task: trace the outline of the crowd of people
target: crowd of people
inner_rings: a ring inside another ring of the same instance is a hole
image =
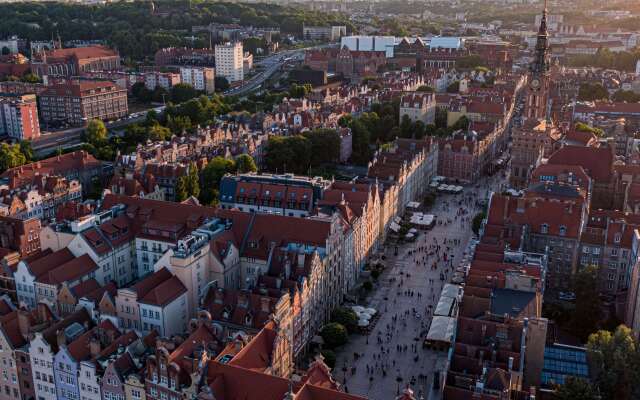
[[[349,383],[354,380],[361,382],[363,378],[368,382],[369,390],[380,381],[397,383],[397,392],[401,385],[417,386],[418,399],[423,395],[430,371],[429,365],[423,361],[429,350],[423,348],[423,344],[429,330],[433,313],[443,287],[453,274],[471,234],[472,217],[484,207],[476,200],[489,194],[478,186],[461,194],[449,197],[439,202],[433,211],[439,220],[434,228],[421,234],[415,242],[400,246],[396,259],[389,261],[391,269],[382,276],[379,290],[383,292],[380,306],[384,309],[384,313],[370,333],[375,339],[366,338],[365,350],[353,353],[353,361],[345,359],[343,365],[345,390],[349,391]],[[371,397],[371,393],[361,393]]]

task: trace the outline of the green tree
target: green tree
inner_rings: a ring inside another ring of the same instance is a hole
[[[406,138],[411,138],[413,134],[413,124],[411,120],[408,115],[407,116],[406,114],[402,116],[400,124],[400,129],[401,137]]]
[[[218,92],[223,92],[229,89],[230,85],[228,81],[225,77],[220,76],[216,76],[214,82],[215,90]]]
[[[355,312],[349,308],[343,307],[338,307],[333,311],[332,316],[332,321],[340,324],[347,328],[348,333],[354,333],[357,329],[358,318]]]
[[[21,81],[29,83],[41,83],[42,81],[38,76],[32,73],[27,73],[22,76]]]
[[[192,99],[198,96],[198,92],[191,85],[184,83],[180,83],[175,85],[171,88],[171,101],[175,103],[182,103]]]
[[[188,198],[189,194],[188,184],[188,180],[187,176],[182,176],[177,179],[176,183],[175,194],[175,199],[177,202],[181,202]]]
[[[324,363],[330,368],[334,368],[335,366],[336,360],[336,356],[335,352],[329,349],[323,349],[321,352],[322,357],[323,355]]]
[[[568,376],[565,380],[564,385],[558,385],[554,398],[558,400],[599,400],[600,398],[597,391],[588,380],[576,377]]]
[[[634,91],[617,90],[612,96],[612,100],[616,102],[624,102],[633,103],[640,102],[640,95],[633,92]]]
[[[134,98],[143,103],[147,103],[151,102],[152,98],[152,92],[146,88],[145,84],[141,82],[136,82],[131,88],[131,92]]]
[[[609,94],[606,88],[602,84],[598,83],[584,83],[580,85],[578,95],[578,100],[583,101],[588,101],[605,100],[609,98]]]
[[[242,154],[236,158],[235,162],[236,164],[236,168],[238,173],[242,173],[257,172],[257,167],[254,160],[250,155],[246,154]]]
[[[467,117],[463,115],[451,126],[452,131],[460,130],[467,131],[470,125],[470,121]]]
[[[148,128],[148,138],[152,141],[165,141],[171,137],[171,131],[167,128],[157,123]]]
[[[477,214],[473,217],[472,224],[472,231],[477,235],[478,235],[481,227],[482,221],[486,218],[486,214],[485,212],[481,212]]]
[[[435,117],[435,127],[438,128],[447,128],[447,113],[446,109],[436,108]]]
[[[226,159],[222,157],[215,157],[202,169],[200,180],[200,194],[199,199],[202,205],[211,205],[217,203],[218,199],[218,188],[222,177],[227,173],[234,173],[236,169],[234,161]]]
[[[152,109],[146,113],[145,120],[144,124],[147,126],[151,126],[157,124],[155,123],[159,123],[159,119],[158,115],[156,111]]]
[[[102,120],[96,119],[92,119],[85,130],[85,141],[97,147],[103,145],[107,142],[108,136],[108,132]]]
[[[455,81],[447,86],[446,91],[448,93],[458,93],[459,91],[460,83],[459,81]]]
[[[193,161],[189,166],[188,174],[186,177],[186,189],[189,195],[189,196],[193,196],[197,198],[200,194],[200,180],[197,166]]]
[[[344,345],[348,342],[348,334],[347,330],[344,325],[337,323],[333,322],[326,325],[321,329],[320,334],[326,346],[331,349]]]
[[[2,171],[22,165],[26,163],[26,158],[20,150],[20,146],[17,144],[10,145],[6,143],[2,143],[0,146],[0,170]]]
[[[309,84],[300,85],[293,83],[295,84],[292,84],[289,90],[289,96],[292,98],[301,98],[312,91],[312,86]]]
[[[24,155],[26,163],[32,162],[33,158],[33,151],[31,142],[27,140],[21,140],[19,144],[20,148],[20,152]]]
[[[191,120],[188,116],[180,116],[182,115],[173,116],[169,115],[167,118],[167,126],[173,134],[180,135],[185,132],[190,131],[193,127]]]
[[[614,332],[601,330],[589,336],[587,347],[591,367],[591,373],[595,377],[594,382],[599,388],[602,399],[620,399],[627,400],[640,398],[640,360],[640,351],[638,343],[632,335],[632,330],[621,324]]]
[[[359,120],[355,120],[352,124],[352,154],[351,159],[354,164],[366,166],[369,162],[371,158],[370,137],[370,133],[363,123]]]
[[[311,147],[309,163],[313,168],[325,163],[337,162],[340,155],[340,146],[341,140],[339,134],[333,129],[318,129],[309,132],[305,132],[303,136],[309,140]]]
[[[456,68],[463,69],[474,69],[480,66],[486,65],[486,60],[482,57],[478,55],[470,55],[468,56],[460,57],[456,62]]]
[[[421,92],[426,92],[431,93],[435,91],[433,87],[426,85],[422,85],[416,89],[416,91]]]
[[[576,131],[585,132],[589,132],[594,134],[598,137],[602,137],[604,135],[604,131],[603,130],[599,128],[595,128],[581,122],[577,122],[575,125],[575,129]]]
[[[571,331],[577,336],[584,340],[586,340],[590,334],[596,331],[602,318],[602,310],[598,287],[598,267],[591,265],[582,269],[576,273],[573,279],[573,287],[576,297],[575,309],[572,315],[572,321],[570,327]]]

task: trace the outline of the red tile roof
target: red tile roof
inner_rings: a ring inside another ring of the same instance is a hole
[[[608,147],[603,147],[597,148],[591,147],[573,146],[569,145],[563,147],[551,155],[547,164],[574,165],[578,165],[582,166],[586,173],[593,179],[600,182],[606,182],[610,180],[612,173],[614,157],[612,150]]]

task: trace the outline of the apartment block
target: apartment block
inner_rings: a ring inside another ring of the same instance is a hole
[[[226,78],[231,83],[238,82],[244,80],[244,72],[243,59],[244,57],[243,46],[241,42],[236,42],[232,43],[227,43],[215,46],[216,76],[221,76]]]
[[[3,93],[0,96],[0,135],[6,135],[11,138],[18,140],[30,140],[40,137],[40,132],[36,94],[15,95]]]
[[[205,67],[180,67],[180,78],[182,83],[189,84],[195,89],[210,94],[214,93],[215,89],[215,72],[213,68]]]

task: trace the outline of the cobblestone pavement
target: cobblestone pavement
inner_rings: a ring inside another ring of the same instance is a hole
[[[433,212],[439,222],[431,231],[421,232],[416,242],[401,246],[397,257],[393,255],[393,246],[387,249],[387,268],[379,279],[379,283],[365,305],[381,311],[381,316],[369,335],[351,335],[349,343],[338,353],[336,365],[333,374],[339,381],[344,383],[349,393],[365,396],[372,400],[392,400],[409,384],[417,397],[432,400],[439,398],[439,392],[427,389],[433,386],[434,372],[444,370],[446,366],[446,353],[423,348],[422,344],[431,321],[429,305],[434,309],[444,282],[440,280],[441,273],[451,276],[446,267],[459,265],[471,236],[471,219],[480,210],[473,205],[477,199],[486,197],[487,189],[500,183],[497,178],[490,181],[484,181],[478,189],[474,187],[468,188],[461,195],[439,195]],[[434,244],[434,239],[440,247],[440,260],[427,254],[430,250],[408,254],[411,251]],[[458,202],[466,197],[471,199],[470,206],[463,204],[469,211],[463,218],[455,218],[459,208]],[[443,253],[448,253],[447,261],[443,260]],[[460,240],[455,245],[451,242],[454,238]],[[435,270],[431,268],[435,260],[437,266]],[[359,357],[355,360],[354,353],[359,353]],[[440,224],[450,220],[449,224]],[[446,238],[448,244],[442,244]]]

